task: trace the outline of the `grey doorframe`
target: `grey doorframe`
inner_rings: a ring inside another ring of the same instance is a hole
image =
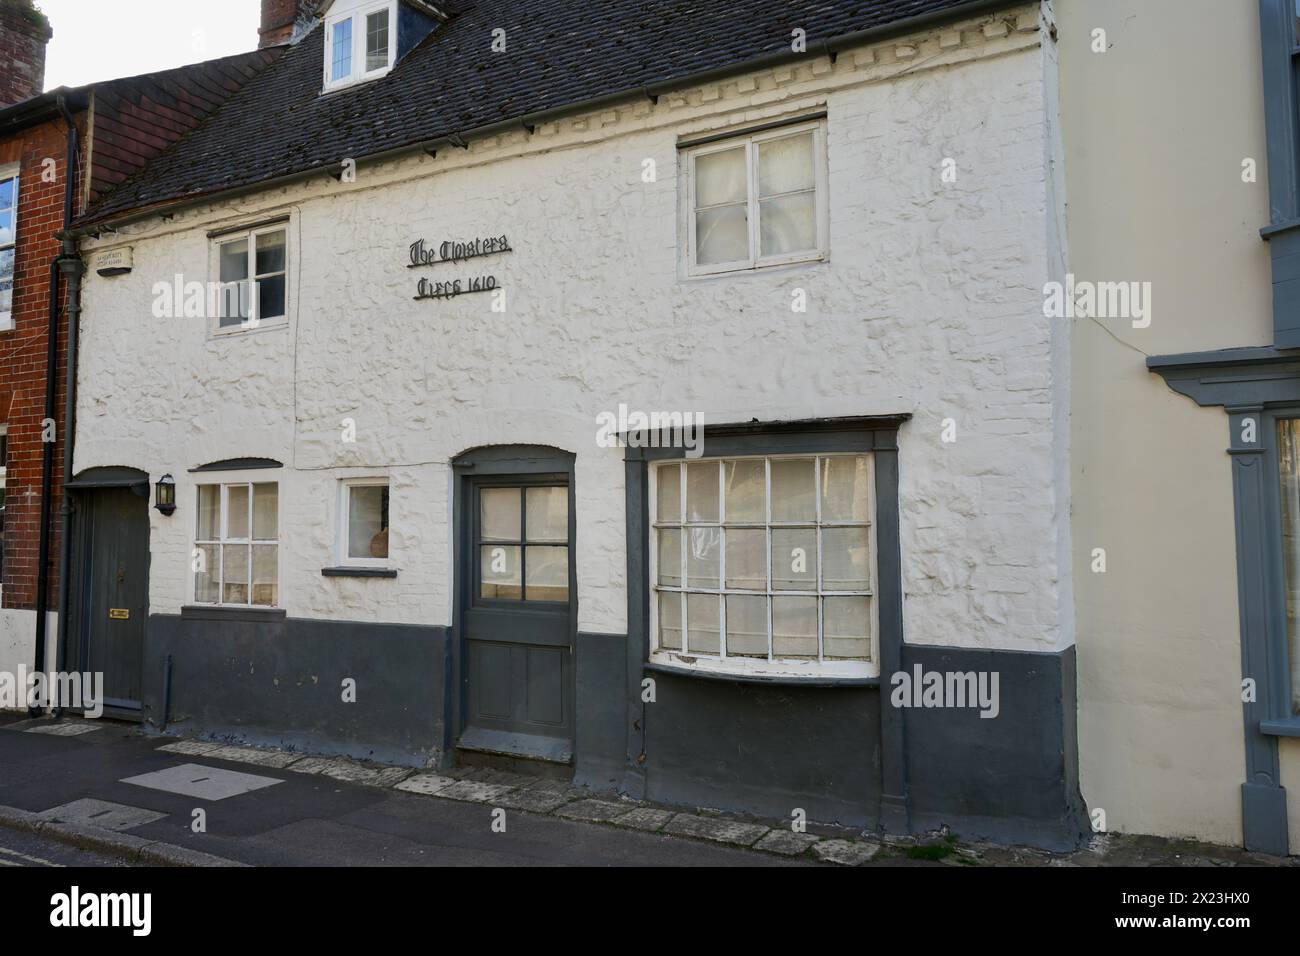
[[[710,425],[703,427],[704,457],[717,458],[745,455],[805,454],[812,455],[855,451],[873,455],[876,486],[876,528],[879,652],[881,677],[862,681],[828,680],[822,683],[828,690],[865,684],[880,685],[901,668],[903,641],[901,547],[899,501],[898,431],[912,416],[907,414]],[[636,798],[644,798],[647,789],[644,765],[647,710],[640,691],[649,666],[649,464],[686,458],[685,448],[673,445],[671,434],[641,434],[623,437],[625,448],[628,622],[629,631],[626,686],[627,758],[622,790]],[[908,797],[905,712],[889,705],[889,693],[879,694],[881,731],[881,793],[879,820],[888,832],[907,833],[911,826],[911,805]],[[782,679],[762,679],[760,683],[781,684]],[[748,679],[718,676],[727,680]]]
[[[109,466],[86,469],[65,484],[64,489],[73,517],[70,527],[72,538],[68,571],[71,580],[63,584],[70,589],[68,617],[78,617],[76,649],[68,648],[69,622],[58,622],[58,670],[69,670],[69,653],[75,653],[76,669],[83,669],[89,656],[90,624],[88,619],[91,551],[89,537],[91,529],[84,503],[84,496],[98,491],[117,488],[129,490],[146,502],[146,542],[144,575],[146,604],[145,627],[148,621],[147,607],[152,554],[148,544],[148,503],[150,495],[149,475],[146,471],[124,466]],[[141,720],[141,708],[126,708],[104,704],[105,715],[132,720]],[[144,660],[140,660],[141,678],[143,683]]]
[[[1289,715],[1289,657],[1285,599],[1285,570],[1282,549],[1277,424],[1279,418],[1300,417],[1300,354],[1267,346],[1150,357],[1147,368],[1163,377],[1170,388],[1204,407],[1222,406],[1227,416],[1230,434],[1228,453],[1232,469],[1242,677],[1255,680],[1256,699],[1243,702],[1245,780],[1242,785],[1243,843],[1247,849],[1287,856],[1289,839],[1286,793],[1281,783],[1279,736],[1300,737],[1300,718]]]
[[[494,445],[467,450],[452,460],[453,482],[453,619],[446,678],[449,684],[443,746],[444,755],[452,755],[466,722],[466,694],[465,615],[473,600],[474,576],[477,561],[473,553],[473,514],[470,508],[475,485],[512,479],[561,478],[567,482],[569,506],[568,527],[570,555],[568,613],[572,661],[571,674],[576,670],[578,603],[576,572],[576,488],[575,454],[549,446],[531,445]],[[566,688],[576,708],[575,687]]]

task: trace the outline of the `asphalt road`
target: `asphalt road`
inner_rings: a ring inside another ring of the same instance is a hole
[[[44,838],[38,834],[4,829],[0,829],[0,868],[31,867],[67,867],[74,866],[97,867],[120,867],[129,865],[125,861]]]

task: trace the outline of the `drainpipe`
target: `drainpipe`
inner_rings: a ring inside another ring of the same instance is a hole
[[[41,499],[38,552],[38,575],[36,604],[35,670],[42,673],[46,667],[50,534],[55,442],[43,442]],[[60,256],[50,262],[45,411],[45,420],[56,420],[56,384],[57,380],[60,273]],[[63,219],[64,232],[69,229],[73,216],[77,162],[79,154],[79,135],[75,120],[69,110],[64,96],[59,96],[56,101],[68,128]],[[70,433],[65,436],[65,448],[70,444]],[[66,483],[69,472],[65,469],[64,478]],[[33,716],[40,709],[32,707]]]
[[[75,427],[76,377],[77,363],[81,281],[85,268],[77,249],[78,242],[76,238],[65,235],[63,239],[63,255],[59,261],[59,267],[66,278],[68,289],[68,328],[64,418],[64,443],[63,472],[66,481],[72,475]],[[72,501],[65,489],[61,511],[61,529],[58,596],[58,631],[57,670],[64,671],[66,662],[70,591],[68,579],[70,571]],[[56,716],[62,709],[56,708]]]

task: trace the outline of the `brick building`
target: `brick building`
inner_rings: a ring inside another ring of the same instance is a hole
[[[0,467],[0,670],[37,663],[38,610],[54,613],[58,603],[64,421],[68,362],[67,290],[60,282],[57,303],[50,301],[61,249],[59,233],[70,218],[87,210],[193,127],[280,53],[277,47],[146,75],[42,93],[46,45],[53,34],[48,22],[29,0],[0,0],[0,58],[8,64],[0,77],[0,445],[4,446]]]

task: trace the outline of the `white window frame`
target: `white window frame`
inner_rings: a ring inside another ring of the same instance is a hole
[[[13,295],[17,293],[16,282],[16,271],[17,267],[16,248],[19,226],[18,218],[20,194],[20,166],[15,164],[0,167],[0,181],[12,180],[14,185],[13,230],[13,241],[8,243],[0,242],[0,251],[13,250],[15,254],[14,274],[11,278]],[[10,310],[0,311],[0,332],[10,331],[15,328],[12,312],[12,298]]]
[[[671,460],[652,463],[649,468],[648,577],[650,640],[649,662],[700,671],[744,676],[849,679],[879,678],[880,668],[875,466],[872,452],[844,452],[753,455],[727,455],[714,458]],[[748,460],[772,461],[815,458],[816,506],[814,521],[773,522],[771,511],[771,464],[765,466],[767,513],[763,524],[746,522],[733,528],[766,530],[767,590],[726,588],[726,533],[725,468],[719,467],[719,513],[717,522],[689,522],[686,511],[687,465]],[[772,596],[817,596],[819,659],[730,657],[726,653],[726,600],[725,594],[768,597],[769,654],[773,637]],[[660,648],[659,592],[680,592],[685,626],[687,594],[719,594],[719,653],[691,652],[687,626],[681,627],[682,648]],[[821,462],[829,458],[859,458],[868,458],[868,519],[864,521],[822,521]],[[840,527],[857,527],[868,526],[869,588],[864,591],[823,590],[822,529]],[[865,596],[869,602],[868,631],[869,660],[821,659],[825,632],[821,598]],[[818,587],[812,591],[774,589],[772,583],[772,530],[807,528],[812,524],[817,530]],[[719,543],[719,588],[691,587],[686,577],[688,528],[715,527],[722,528]],[[675,526],[681,527],[681,583],[676,587],[658,584],[658,530]],[[657,512],[660,465],[680,464],[681,524],[671,521],[662,526]]]
[[[326,18],[324,38],[324,91],[332,91],[382,77],[392,70],[395,63],[398,25],[398,0],[383,0],[379,2],[367,4],[333,14]],[[367,18],[371,15],[385,10],[389,13],[387,62],[383,67],[370,71],[365,71]],[[337,25],[352,19],[352,69],[348,75],[337,80],[332,79],[334,29]]]
[[[209,332],[212,337],[242,334],[268,328],[273,329],[287,326],[292,307],[292,279],[295,250],[291,239],[292,233],[289,220],[272,224],[224,234],[211,240],[210,279],[220,289],[218,306],[209,321]],[[260,297],[257,293],[256,258],[256,243],[259,236],[277,233],[282,232],[285,238],[285,257],[284,272],[285,284],[284,315],[265,320],[260,317]],[[238,324],[222,327],[220,302],[224,300],[224,284],[221,280],[220,267],[222,246],[245,240],[248,244],[247,278],[243,281],[249,284],[250,316]]]
[[[393,492],[391,480],[388,476],[367,476],[341,479],[339,483],[339,500],[337,529],[335,539],[337,567],[376,568],[388,569],[392,567],[393,549],[393,540],[391,528],[393,516]],[[348,538],[350,522],[350,492],[353,487],[378,486],[386,487],[389,492],[389,552],[387,558],[364,558],[350,557],[348,553]]]
[[[825,261],[829,254],[829,204],[826,138],[826,122],[823,118],[802,122],[794,122],[751,134],[739,134],[681,150],[680,162],[686,186],[683,207],[683,234],[687,237],[684,266],[687,276],[706,276],[807,262]],[[758,196],[758,143],[813,132],[814,171],[817,248],[774,256],[761,256],[760,202]],[[697,263],[695,168],[698,157],[743,146],[747,153],[749,257],[741,260],[703,265]]]
[[[191,604],[198,607],[217,607],[251,609],[277,609],[283,606],[283,594],[282,590],[284,549],[282,527],[283,519],[280,495],[284,483],[262,469],[246,472],[213,473],[200,475],[192,486],[192,500],[195,506],[195,518],[190,533],[192,543],[188,592]],[[233,603],[224,601],[224,564],[221,545],[249,545],[249,597],[252,598],[253,545],[274,545],[276,549],[276,578],[275,582],[276,602],[272,604]],[[277,536],[274,540],[253,538],[254,499],[252,486],[257,484],[272,484],[277,486]],[[197,597],[197,573],[192,566],[200,545],[216,546],[220,563],[217,580],[218,602],[200,601]],[[199,539],[197,523],[200,487],[220,486],[220,519],[217,540]],[[249,486],[249,537],[236,539],[228,536],[229,511],[228,504],[229,489],[236,486]]]

